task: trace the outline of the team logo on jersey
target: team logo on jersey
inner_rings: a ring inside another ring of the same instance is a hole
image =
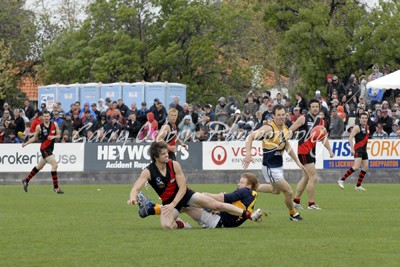
[[[44,135],[48,135],[48,132],[46,128],[45,129],[44,127],[43,132]]]
[[[176,181],[175,177],[174,179],[172,179],[171,178],[170,183],[174,183]]]
[[[161,188],[165,188],[165,184],[164,183],[160,177],[157,177],[156,180],[157,187],[161,189]]]

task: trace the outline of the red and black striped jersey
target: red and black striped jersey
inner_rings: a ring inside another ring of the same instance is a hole
[[[298,129],[300,138],[299,137],[298,144],[298,154],[307,154],[311,152],[315,154],[315,150],[316,142],[318,140],[313,139],[311,134],[313,128],[319,125],[321,125],[328,129],[326,120],[317,117],[315,121],[312,116],[310,114],[306,114],[308,115],[305,115],[305,123]]]
[[[40,149],[43,150],[53,147],[54,147],[54,145],[55,139],[51,140],[48,140],[48,137],[51,136],[55,136],[56,134],[56,127],[54,123],[55,122],[50,122],[48,127],[46,127],[44,123],[41,123],[40,125],[40,129],[39,140],[41,143]]]
[[[175,172],[173,166],[173,161],[170,159],[166,165],[167,169],[165,177],[161,173],[154,162],[147,166],[147,168],[150,172],[150,179],[149,183],[153,188],[162,200],[163,204],[167,204],[171,203],[174,199],[179,189],[179,188],[176,182],[175,176]]]
[[[368,141],[369,133],[369,128],[367,124],[365,127],[363,126],[359,123],[355,124],[358,125],[360,129],[360,132],[356,134],[354,138],[355,138],[354,150],[363,149],[367,150],[366,149]]]

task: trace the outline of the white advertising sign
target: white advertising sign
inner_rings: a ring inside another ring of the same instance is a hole
[[[228,141],[224,142],[203,142],[203,170],[243,170],[242,164],[245,156],[246,150],[244,141]],[[261,170],[263,154],[263,151],[261,145],[261,141],[253,141],[251,153],[252,153],[252,158],[254,162],[249,165],[248,170]],[[283,155],[283,165],[285,169],[300,169],[286,152]],[[291,141],[289,142],[297,155],[297,141]]]
[[[33,167],[37,165],[41,158],[40,147],[40,143],[34,143],[22,148],[22,144],[0,144],[0,172],[29,172]],[[66,144],[62,143],[56,143],[55,148],[53,153],[58,163],[58,172],[81,172],[84,168],[84,143],[70,143]],[[48,164],[46,164],[42,171],[50,172],[52,167]]]

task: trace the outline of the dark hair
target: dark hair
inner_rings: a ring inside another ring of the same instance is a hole
[[[285,107],[283,105],[279,104],[277,106],[276,104],[273,108],[272,112],[275,116],[276,114],[275,115],[276,110],[280,110],[284,109],[285,111]]]
[[[158,158],[161,153],[161,152],[163,149],[167,149],[168,151],[168,146],[166,142],[162,141],[157,142],[155,141],[153,142],[152,142],[148,151],[150,157],[153,162],[157,161],[156,160],[156,158]]]
[[[295,95],[297,95],[303,98],[303,96],[301,92],[296,92]]]
[[[309,107],[311,107],[311,104],[316,103],[318,103],[319,107],[321,107],[320,101],[314,98],[310,100],[308,104]]]
[[[42,112],[44,116],[45,113],[46,114],[50,114],[50,111],[46,110]]]
[[[361,119],[361,116],[365,115],[365,116],[369,117],[369,114],[365,112],[364,112],[360,114],[359,115]]]

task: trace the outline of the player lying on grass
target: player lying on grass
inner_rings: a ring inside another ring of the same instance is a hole
[[[214,194],[208,193],[201,193],[213,198],[220,202],[226,203],[230,203],[238,207],[249,211],[253,211],[257,197],[257,189],[259,182],[255,175],[250,173],[245,173],[241,175],[236,191],[227,194],[225,193]],[[220,212],[207,209],[188,207],[184,207],[181,211],[188,214],[193,219],[201,226],[205,228],[239,227],[248,218],[232,215],[226,212]],[[147,217],[149,215],[160,215],[161,204],[154,204],[142,193],[140,193],[138,198],[139,212],[139,216],[143,218]]]
[[[132,187],[128,204],[136,204],[138,195],[142,187],[148,182],[153,188],[162,200],[163,207],[161,207],[160,222],[163,229],[171,229],[184,228],[185,224],[178,219],[179,213],[183,207],[190,207],[205,208],[213,210],[223,211],[236,216],[252,220],[257,222],[261,221],[262,214],[261,210],[257,210],[253,213],[230,204],[220,202],[207,195],[191,191],[186,184],[186,179],[179,163],[168,158],[168,145],[163,141],[160,142],[152,142],[149,149],[149,154],[152,160],[151,164],[142,171],[139,177]]]

